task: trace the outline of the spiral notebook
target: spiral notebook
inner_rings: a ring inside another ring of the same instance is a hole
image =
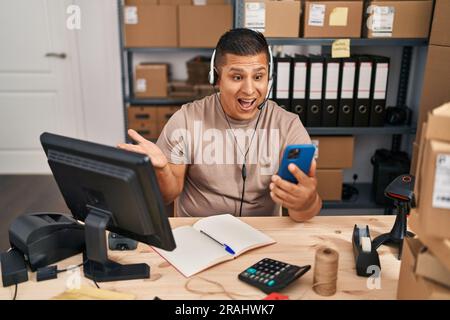
[[[215,265],[235,258],[247,251],[260,247],[275,243],[276,241],[253,227],[229,214],[223,214],[200,219],[193,226],[184,226],[174,229],[173,232],[176,244],[176,249],[172,251],[167,251],[157,248],[153,248],[157,252],[187,278],[206,269]]]

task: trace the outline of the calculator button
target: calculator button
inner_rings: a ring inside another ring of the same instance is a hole
[[[269,278],[270,279],[272,279],[276,276],[271,275]]]
[[[278,270],[275,274],[275,275],[279,275],[280,273]]]
[[[270,279],[265,279],[264,282],[265,285],[269,280]]]
[[[275,282],[274,280],[270,280],[267,284],[268,286],[272,286],[276,283]]]
[[[247,272],[251,274],[255,274],[256,273],[256,269],[253,268],[249,268],[248,270],[247,268]]]

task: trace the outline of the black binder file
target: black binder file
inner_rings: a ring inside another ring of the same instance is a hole
[[[385,122],[386,112],[386,94],[387,92],[390,60],[388,57],[376,56],[372,56],[373,62],[372,82],[371,101],[369,124],[371,126],[384,126]]]
[[[308,63],[308,59],[306,56],[296,55],[293,61],[291,77],[292,82],[291,111],[299,115],[301,121],[305,127],[307,123],[306,120],[306,94],[307,94],[306,90]]]
[[[274,70],[276,75],[274,86],[274,101],[280,106],[286,110],[291,111],[290,102],[290,95],[291,87],[290,89],[291,80],[290,82],[291,66],[291,57],[275,57],[274,62],[275,66]]]
[[[309,57],[308,72],[307,88],[308,93],[307,108],[307,127],[317,127],[321,125],[322,102],[323,94],[323,72],[324,58],[321,56],[312,55]]]
[[[369,125],[370,102],[370,98],[372,77],[372,70],[373,66],[372,59],[367,56],[359,56],[357,65],[357,79],[356,92],[355,103],[354,122],[354,126],[364,127]]]
[[[341,64],[341,68],[339,86],[339,97],[338,126],[347,127],[353,126],[354,108],[355,75],[356,73],[356,58],[343,58]]]
[[[338,91],[339,83],[340,63],[340,59],[334,59],[330,57],[326,57],[324,65],[324,97],[322,113],[322,126],[332,127],[333,126],[337,126],[338,110]]]

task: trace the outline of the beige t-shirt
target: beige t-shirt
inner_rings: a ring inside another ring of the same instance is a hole
[[[270,100],[262,109],[259,122],[255,131],[258,114],[251,120],[239,121],[230,118],[228,123],[219,101],[219,95],[213,94],[202,99],[186,104],[172,116],[164,128],[156,143],[172,164],[188,164],[184,187],[176,204],[177,216],[206,216],[229,213],[238,217],[243,185],[242,166],[245,158],[247,174],[242,212],[242,216],[264,216],[279,215],[280,207],[271,200],[269,186],[272,175],[277,173],[284,149],[288,144],[311,144],[310,137],[296,114],[286,111]],[[248,150],[247,157],[243,156]]]

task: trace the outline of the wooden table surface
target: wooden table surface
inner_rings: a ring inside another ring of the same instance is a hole
[[[215,266],[189,278],[185,278],[147,245],[141,244],[133,251],[110,251],[109,255],[111,259],[124,264],[145,262],[150,265],[151,278],[147,279],[99,283],[99,288],[132,294],[138,299],[152,299],[156,296],[162,299],[261,299],[266,296],[263,292],[238,280],[237,275],[246,268],[263,258],[267,257],[298,265],[312,264],[312,269],[281,292],[293,299],[395,299],[400,267],[395,248],[383,246],[378,249],[382,270],[380,288],[369,289],[368,281],[373,284],[373,280],[356,275],[351,239],[354,224],[369,224],[372,239],[382,233],[389,232],[394,222],[395,216],[344,216],[336,217],[318,216],[304,223],[296,223],[288,217],[272,217],[242,218],[242,220],[275,239],[278,243],[250,251],[233,260]],[[323,297],[316,294],[312,288],[315,250],[324,245],[336,249],[339,253],[339,263],[336,295]],[[36,283],[36,273],[29,273],[29,281],[18,285],[17,299],[50,299],[67,290],[68,286],[73,285],[77,272],[82,275],[82,269],[75,271],[60,273],[56,279]],[[194,223],[197,218],[171,218],[170,222],[173,228]],[[81,254],[58,263],[58,270],[81,263]],[[12,299],[14,292],[14,285],[6,288],[0,287],[0,299]],[[81,276],[81,286],[96,287],[91,280]]]

